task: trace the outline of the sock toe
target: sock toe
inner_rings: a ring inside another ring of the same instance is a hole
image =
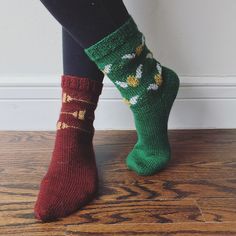
[[[133,152],[130,153],[126,159],[126,162],[128,169],[135,171],[138,175],[145,176],[149,176],[153,175],[158,172],[165,168],[168,164],[170,159],[170,155],[147,155],[140,157],[138,151],[137,153],[134,149]]]
[[[36,203],[34,211],[35,218],[43,222],[47,222],[52,221],[57,218],[59,217],[55,214],[55,213],[53,209],[51,209],[48,207],[43,206],[43,207],[41,206],[37,203]]]

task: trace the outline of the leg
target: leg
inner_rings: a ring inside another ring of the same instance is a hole
[[[178,77],[174,72],[167,68],[162,66],[158,61],[154,59],[152,54],[146,45],[144,35],[139,31],[137,26],[131,17],[128,21],[115,31],[98,42],[85,50],[87,54],[112,81],[118,89],[125,101],[130,107],[133,113],[138,136],[138,141],[129,155],[126,160],[128,168],[135,171],[138,175],[152,175],[166,167],[171,157],[171,152],[168,138],[167,125],[170,112],[178,91],[179,85],[179,81]]]
[[[94,111],[102,88],[102,84],[94,80],[90,80],[86,78],[82,78],[69,76],[63,76],[61,84],[62,88],[62,106],[59,118],[57,124],[56,138],[50,164],[48,170],[41,183],[39,192],[35,207],[35,217],[40,220],[45,221],[51,221],[68,215],[76,211],[93,199],[96,194],[98,183],[97,171],[92,141],[94,133],[93,123],[94,117]]]
[[[112,32],[118,27],[122,25],[129,17],[128,13],[122,1],[123,0],[117,0],[113,1],[109,0],[72,0],[68,1],[64,0],[41,0],[41,1],[51,13],[64,28],[73,35],[73,36],[80,44],[84,48],[89,46],[106,36],[108,34]]]
[[[71,33],[81,44],[84,47],[87,54],[97,65],[114,83],[128,104],[133,112],[138,135],[138,141],[134,148],[127,158],[127,166],[141,175],[151,175],[166,167],[171,156],[171,152],[167,132],[167,124],[170,112],[178,91],[179,85],[179,80],[177,75],[172,71],[165,67],[162,68],[161,64],[153,58],[152,54],[145,43],[145,37],[139,30],[133,19],[130,17],[120,26],[114,23],[115,19],[112,14],[108,14],[113,10],[125,12],[125,6],[121,9],[109,9],[108,0],[94,0],[95,8],[81,5],[82,8],[77,8],[76,14],[87,15],[92,21],[82,18],[79,24],[76,16],[64,16],[60,22],[63,24],[69,20],[68,28]],[[87,22],[90,22],[92,31],[88,32]],[[84,0],[77,0],[76,3],[84,3]],[[86,2],[91,4],[91,0]],[[85,27],[82,26],[85,22]]]
[[[63,61],[64,75],[68,75],[72,76],[83,77],[88,78],[92,80],[102,81],[104,76],[104,75],[97,67],[95,63],[91,61],[85,53],[84,50],[73,38],[65,29],[62,30],[63,54]]]
[[[70,214],[77,210],[94,198],[96,193],[98,184],[97,171],[92,141],[94,132],[93,123],[94,117],[94,113],[99,95],[101,92],[103,75],[94,63],[89,60],[83,49],[64,29],[63,31],[63,53],[64,75],[61,82],[62,90],[62,96],[63,100],[59,119],[57,123],[57,130],[55,143],[52,158],[48,170],[41,183],[40,190],[37,201],[35,205],[35,216],[42,221],[50,221]]]

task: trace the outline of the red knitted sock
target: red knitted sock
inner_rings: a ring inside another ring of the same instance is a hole
[[[102,89],[102,83],[84,78],[80,78],[72,76],[62,76],[61,86],[62,88],[62,97],[63,101],[60,116],[57,125],[56,139],[51,161],[48,171],[41,182],[39,195],[35,207],[35,217],[43,221],[51,221],[68,215],[76,211],[95,197],[98,182],[97,171],[93,147],[92,141],[94,133],[93,123],[94,117],[94,111],[97,105],[98,98]]]

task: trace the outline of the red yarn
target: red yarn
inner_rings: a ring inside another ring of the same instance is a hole
[[[94,133],[93,123],[94,117],[94,110],[96,109],[98,98],[102,89],[102,83],[84,78],[80,78],[72,76],[62,76],[61,84],[62,90],[62,106],[60,116],[57,125],[57,130],[55,143],[51,161],[48,170],[41,183],[37,201],[35,205],[35,217],[43,221],[52,221],[58,218],[64,217],[76,211],[94,198],[96,194],[98,182],[97,171],[93,147],[92,141]]]

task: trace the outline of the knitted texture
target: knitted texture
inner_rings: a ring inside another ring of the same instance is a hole
[[[171,154],[167,131],[167,125],[170,111],[177,94],[179,86],[179,80],[177,75],[169,69],[161,66],[159,62],[153,58],[153,54],[149,50],[146,45],[144,37],[131,17],[126,23],[114,32],[103,39],[94,45],[84,50],[87,54],[98,66],[100,70],[111,79],[120,92],[125,101],[130,107],[133,113],[138,136],[138,141],[129,155],[126,160],[129,169],[136,171],[140,175],[151,175],[164,168],[170,159]]]
[[[41,183],[37,201],[35,205],[35,217],[43,221],[51,221],[68,215],[76,211],[94,198],[97,190],[98,179],[95,159],[92,141],[94,133],[93,121],[94,119],[94,111],[97,105],[98,98],[102,89],[102,83],[85,78],[81,78],[69,76],[62,76],[61,84],[62,90],[62,105],[59,119],[57,123],[57,130],[55,143],[51,161],[48,170]]]

